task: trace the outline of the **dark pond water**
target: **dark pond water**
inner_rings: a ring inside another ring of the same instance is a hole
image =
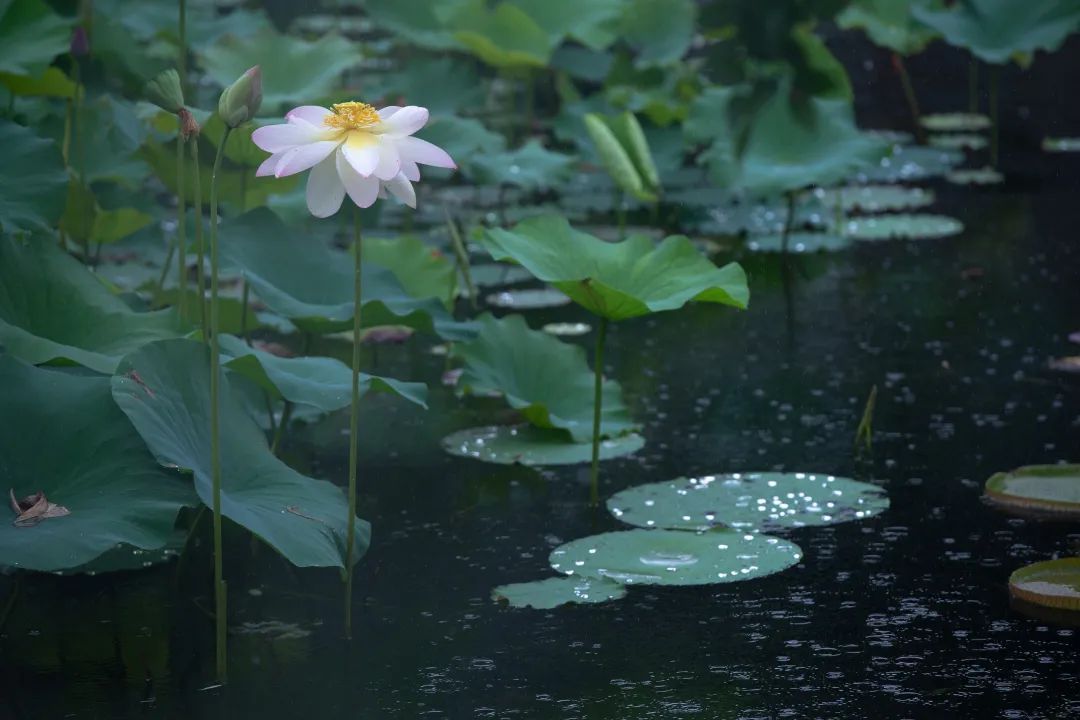
[[[940,207],[968,224],[963,236],[940,241],[861,244],[836,255],[795,258],[787,273],[776,259],[748,258],[753,308],[744,314],[702,306],[612,328],[607,370],[622,382],[636,415],[646,421],[647,446],[638,456],[604,464],[602,493],[681,475],[772,469],[819,471],[877,480],[892,496],[891,510],[865,522],[790,532],[806,553],[800,565],[772,577],[726,586],[632,590],[621,602],[544,611],[508,609],[488,598],[497,584],[551,577],[546,554],[560,542],[622,526],[603,511],[590,511],[585,468],[544,470],[485,465],[442,455],[437,440],[451,430],[491,421],[495,403],[457,401],[438,384],[444,361],[427,353],[424,343],[380,351],[378,369],[433,384],[433,409],[426,414],[380,398],[365,404],[361,514],[374,523],[374,544],[358,573],[356,640],[341,641],[340,582],[332,572],[295,571],[237,534],[230,542],[230,685],[214,689],[212,625],[208,620],[210,563],[205,547],[196,547],[184,566],[102,578],[37,578],[27,581],[0,637],[0,718],[850,718],[883,717],[1080,718],[1080,629],[1026,617],[1010,608],[1005,580],[1020,565],[1078,549],[1080,527],[1012,518],[980,503],[982,481],[996,470],[1076,458],[1080,428],[1079,384],[1045,370],[1048,357],[1076,353],[1065,335],[1080,328],[1080,221],[1075,162],[1034,159],[1006,191],[938,187]],[[298,432],[288,449],[290,461],[320,476],[344,479],[345,417]],[[851,442],[868,391],[879,385],[873,459],[856,462]],[[577,309],[529,313],[530,323],[582,319]]]

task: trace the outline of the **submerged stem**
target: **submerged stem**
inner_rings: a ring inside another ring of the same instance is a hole
[[[603,355],[608,321],[607,317],[601,317],[598,326],[594,359],[594,397],[593,420],[592,452],[590,486],[590,504],[595,507],[599,504],[599,487],[598,483],[599,467],[599,454],[602,402],[603,360]]]
[[[362,243],[360,213],[359,207],[353,208],[354,259],[354,302],[350,428],[347,513],[346,553],[344,575],[345,581],[344,617],[346,639],[352,639],[352,599],[354,568],[353,561],[358,465],[359,390],[360,340],[362,295]]]
[[[207,320],[205,302],[205,247],[203,233],[202,197],[201,188],[201,172],[199,158],[199,152],[198,135],[192,135],[189,141],[191,149],[193,169],[193,195],[195,226],[195,239],[197,247],[197,297],[200,326],[203,330],[204,339],[206,339]]]
[[[786,193],[787,207],[786,216],[781,238],[781,249],[782,255],[786,256],[788,252],[788,246],[791,233],[795,221],[796,199],[795,191],[790,191]]]
[[[185,171],[184,153],[186,141],[183,136],[183,128],[178,124],[176,157],[177,165],[177,221],[176,244],[178,255],[178,275],[179,309],[181,318],[187,318],[187,302],[186,291],[187,287],[186,244],[187,237],[186,232]]]
[[[968,111],[973,114],[978,112],[978,86],[979,64],[978,58],[973,55],[970,59],[969,63],[968,82]]]
[[[210,341],[211,461],[212,471],[215,611],[216,631],[216,668],[218,681],[224,683],[227,675],[226,634],[226,586],[223,575],[223,554],[221,500],[220,390],[219,303],[219,275],[217,183],[225,142],[231,132],[231,127],[226,127],[223,139],[217,150],[211,176],[210,197],[210,262],[211,266],[210,283],[211,288],[209,337]]]
[[[925,131],[921,123],[921,115],[916,95],[905,65],[901,56],[897,53],[892,53],[892,61],[900,80],[907,104],[912,117],[916,138],[921,145],[926,143]]]

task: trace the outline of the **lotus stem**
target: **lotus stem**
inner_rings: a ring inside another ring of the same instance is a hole
[[[968,111],[973,114],[978,112],[978,89],[979,61],[977,57],[973,56],[969,60],[968,77]]]
[[[185,166],[184,158],[186,141],[183,136],[183,129],[178,118],[178,127],[176,155],[177,173],[177,219],[176,246],[178,250],[178,280],[179,306],[181,318],[187,318],[187,301],[186,294],[187,286],[186,227],[185,174],[184,170]]]
[[[272,454],[276,455],[285,430],[290,421],[293,407],[293,403],[284,399],[281,420],[277,424],[274,430],[270,449]],[[270,420],[273,422],[273,415]]]
[[[358,206],[353,208],[354,260],[354,301],[350,427],[347,514],[346,551],[344,574],[345,582],[344,615],[345,635],[347,639],[352,639],[352,600],[354,569],[353,564],[358,466],[358,446],[360,363],[360,340],[362,297],[362,242],[360,210]]]
[[[999,163],[999,81],[1000,67],[995,65],[990,68],[989,87],[989,107],[991,118],[991,133],[990,144],[991,166],[996,169]]]
[[[473,308],[477,308],[477,292],[472,276],[467,252],[458,228],[449,211],[444,205],[444,212],[457,264],[457,270],[464,279],[470,302]]]
[[[595,508],[599,503],[599,456],[602,404],[603,358],[603,354],[608,322],[607,317],[601,317],[598,326],[594,359],[594,398],[592,448],[590,485],[590,504]]]
[[[221,500],[220,391],[219,302],[218,191],[217,181],[223,155],[223,149],[231,131],[230,127],[226,126],[223,139],[216,152],[211,178],[210,195],[210,292],[210,394],[211,410],[210,414],[213,520],[214,564],[215,583],[216,661],[217,680],[222,683],[226,682],[227,671],[226,636],[226,585],[223,575],[223,553]]]
[[[795,191],[790,191],[786,193],[787,207],[785,222],[782,232],[781,241],[781,249],[782,255],[786,256],[788,252],[788,246],[791,233],[795,221],[796,199]]]
[[[168,245],[167,254],[160,273],[157,280],[156,289],[158,296],[162,292],[166,278],[171,267],[171,264],[176,251],[177,239],[174,237],[169,240]],[[183,307],[181,304],[180,308],[181,318],[184,314]],[[184,299],[181,295],[181,301]]]
[[[903,59],[898,53],[892,53],[892,59],[893,65],[899,77],[901,84],[912,118],[915,134],[919,144],[926,144],[925,131],[921,123],[921,115],[917,98]]]
[[[250,348],[252,345],[247,325],[247,321],[250,297],[250,285],[245,276],[242,280],[242,301],[240,326],[241,337]]]
[[[872,422],[876,404],[877,392],[877,386],[875,383],[872,387],[867,400],[862,417],[856,431],[855,440],[855,444],[857,451],[861,445],[868,451],[872,449]]]
[[[195,239],[197,247],[197,300],[199,308],[199,314],[200,326],[203,330],[204,340],[206,339],[207,322],[205,300],[205,246],[203,234],[203,223],[201,181],[198,135],[192,135],[189,139],[192,157],[193,171],[193,195],[195,226]]]

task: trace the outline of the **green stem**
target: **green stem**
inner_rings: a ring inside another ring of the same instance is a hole
[[[180,83],[182,94],[186,83],[186,61],[187,57],[186,36],[186,0],[178,0],[178,40],[179,44],[178,51],[178,72]]]
[[[787,204],[787,212],[781,240],[781,250],[783,255],[787,255],[789,240],[794,224],[795,219],[796,199],[795,191],[790,191],[786,194]]]
[[[84,95],[84,89],[81,83],[81,60],[76,56],[73,60],[74,102],[74,114],[75,148],[77,164],[76,173],[79,182],[83,187],[87,187],[85,180],[84,125],[84,117],[83,108],[85,100]],[[91,263],[89,237],[85,233],[81,241],[83,261],[87,266]]]
[[[972,55],[969,62],[968,83],[968,112],[974,114],[978,112],[978,89],[979,59]]]
[[[477,292],[471,273],[468,255],[456,223],[452,218],[448,209],[444,205],[444,212],[457,262],[457,268],[460,274],[464,279],[471,305],[475,309],[477,305]]]
[[[276,455],[285,430],[290,421],[293,405],[290,401],[284,400],[281,420],[278,423],[274,431],[270,449],[271,453]],[[271,422],[273,422],[273,416],[271,416]]]
[[[909,110],[912,116],[912,120],[916,137],[920,144],[926,144],[925,131],[921,123],[921,115],[917,98],[903,59],[898,53],[892,53],[893,64],[898,74]]]
[[[354,302],[350,428],[347,524],[346,543],[344,617],[346,639],[352,639],[352,598],[354,569],[353,562],[358,466],[358,445],[360,361],[360,343],[362,292],[362,243],[360,213],[359,207],[354,207],[353,225],[354,241]]]
[[[991,166],[996,169],[999,162],[999,75],[1000,71],[999,66],[995,65],[990,68],[989,89],[989,106],[991,117],[991,143],[990,147],[991,161]]]
[[[198,134],[192,135],[189,141],[191,150],[193,169],[193,196],[195,227],[195,237],[197,248],[197,299],[199,310],[199,320],[205,341],[207,324],[205,300],[205,246],[203,232],[203,217]]]
[[[219,268],[217,184],[225,143],[232,129],[226,126],[222,143],[218,147],[211,176],[210,197],[210,331],[210,394],[211,410],[210,414],[212,484],[213,496],[213,523],[215,591],[216,649],[216,668],[218,682],[225,683],[227,673],[226,634],[226,585],[223,575],[223,555],[221,497],[220,393],[219,300]]]
[[[248,330],[247,324],[250,290],[250,286],[245,276],[242,280],[243,285],[242,290],[242,300],[241,325],[240,329],[242,339],[250,348],[252,345]]]
[[[603,357],[608,321],[607,317],[600,317],[597,333],[594,360],[594,393],[593,426],[590,489],[590,504],[595,507],[599,504],[599,455],[602,403]]]
[[[179,127],[177,138],[176,160],[177,164],[177,224],[176,245],[178,249],[178,274],[179,306],[181,318],[187,318],[187,302],[186,291],[187,287],[186,228],[185,177],[184,151],[186,142],[183,136],[183,130]]]
[[[165,280],[171,265],[176,249],[176,239],[174,236],[169,243],[166,257],[156,283],[156,295],[160,295],[164,287]],[[181,314],[183,317],[183,306],[181,303],[180,309]],[[182,304],[184,299],[181,295],[181,302]]]

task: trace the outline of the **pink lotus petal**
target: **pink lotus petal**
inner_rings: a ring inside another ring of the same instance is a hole
[[[377,144],[378,158],[378,163],[374,169],[372,174],[381,180],[389,180],[396,176],[401,170],[401,160],[394,140],[380,136],[375,136]]]
[[[306,190],[306,200],[309,211],[316,217],[323,218],[331,216],[337,212],[341,205],[345,194],[345,189],[338,175],[334,162],[335,153],[313,167],[309,175]]]
[[[405,174],[406,178],[413,182],[417,182],[421,179],[419,167],[416,162],[402,158],[402,172]]]
[[[388,119],[401,109],[401,106],[386,106],[377,111],[381,119],[384,121]]]
[[[277,165],[274,173],[276,177],[283,177],[301,172],[311,168],[323,160],[335,150],[340,143],[336,141],[319,141],[310,144],[299,146],[288,151]]]
[[[287,123],[264,126],[256,129],[252,134],[252,140],[262,150],[273,153],[281,152],[297,146],[325,139],[322,132],[310,125],[292,124]]]
[[[261,177],[273,175],[276,167],[278,163],[288,151],[276,153],[271,155],[261,163],[256,172],[256,177]]]
[[[427,123],[429,116],[428,109],[417,106],[405,106],[383,120],[383,131],[395,136],[409,136],[419,130]]]
[[[452,169],[457,167],[451,157],[443,150],[437,146],[422,139],[409,136],[395,139],[403,161],[410,161],[421,164]]]
[[[377,140],[374,136],[366,133],[352,132],[342,146],[342,152],[345,158],[357,173],[365,177],[372,175],[379,163],[380,157]]]
[[[404,204],[412,208],[416,209],[416,197],[415,190],[407,177],[402,173],[400,173],[392,179],[384,183],[384,187],[395,197]]]
[[[340,182],[354,203],[361,208],[367,208],[374,204],[378,196],[380,188],[380,183],[378,179],[372,176],[363,176],[358,173],[342,151],[335,154],[336,169]]]
[[[324,126],[325,117],[333,113],[328,109],[320,106],[308,105],[306,106],[300,106],[288,112],[285,116],[287,121],[301,120],[313,126],[318,127]]]

